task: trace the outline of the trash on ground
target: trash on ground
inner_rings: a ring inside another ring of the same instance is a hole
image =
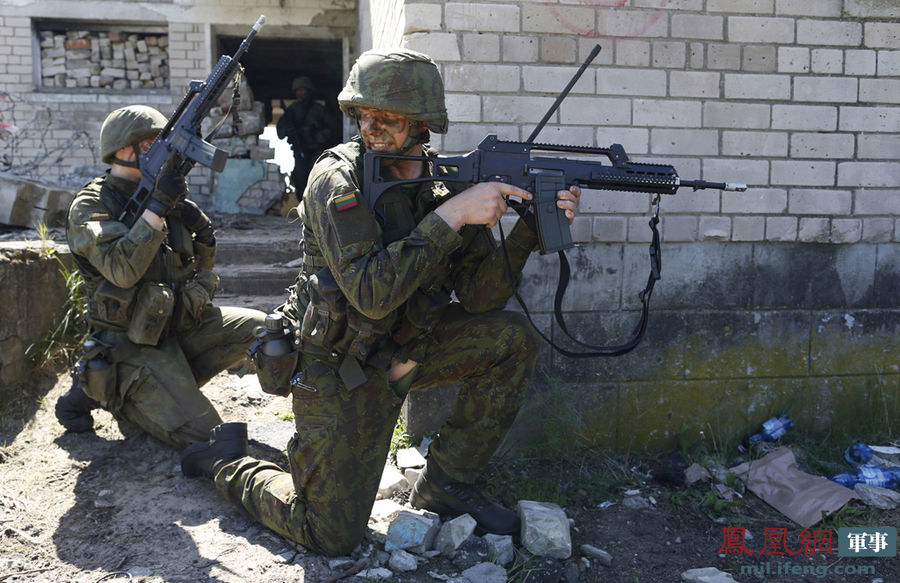
[[[844,454],[845,460],[854,467],[854,471],[835,474],[828,478],[841,485],[852,489],[858,484],[863,484],[880,488],[893,489],[900,489],[900,465],[892,465],[900,463],[894,459],[889,459],[896,449],[899,454],[900,450],[895,447],[869,446],[860,442],[858,442],[847,448]],[[875,455],[876,448],[882,455],[889,456],[887,460]],[[892,464],[890,468],[885,465]]]
[[[761,425],[760,430],[749,436],[748,440],[751,445],[762,441],[771,442],[778,440],[790,430],[794,428],[794,424],[787,414],[783,413],[778,416],[770,418]]]
[[[786,516],[806,529],[821,521],[824,513],[829,514],[841,508],[851,499],[856,498],[854,492],[824,477],[811,475],[799,469],[793,452],[788,447],[782,447],[760,459],[742,464],[732,469],[735,474],[748,473],[746,488]]]

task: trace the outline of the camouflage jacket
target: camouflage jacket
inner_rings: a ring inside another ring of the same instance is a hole
[[[319,103],[310,99],[303,102],[297,101],[288,106],[276,124],[276,131],[279,138],[287,138],[295,154],[306,153],[318,153],[324,148],[337,142],[334,138],[334,132],[331,126],[327,110]]]
[[[167,229],[159,232],[140,217],[131,228],[116,219],[138,184],[106,174],[93,180],[79,191],[69,208],[66,231],[67,241],[85,283],[88,322],[95,329],[125,330],[133,317],[137,290],[146,284],[162,284],[176,292],[175,314],[182,318],[177,312],[188,303],[195,312],[214,296],[219,280],[212,272],[216,246],[207,246],[194,241],[190,232],[180,221],[177,208],[167,217]],[[180,320],[179,327],[188,324]]]
[[[503,252],[484,227],[466,226],[456,233],[433,211],[445,200],[463,188],[441,183],[399,185],[385,192],[371,212],[361,191],[363,143],[358,138],[324,152],[311,172],[308,189],[299,209],[302,225],[303,266],[284,311],[299,324],[305,351],[338,358],[348,354],[363,362],[376,353],[404,360],[417,357],[414,339],[434,328],[453,295],[470,314],[502,308],[514,293]],[[520,220],[507,238],[507,247],[516,287],[521,279],[521,270],[537,243],[537,235]]]

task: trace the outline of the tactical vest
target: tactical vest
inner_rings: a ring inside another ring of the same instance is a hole
[[[365,363],[374,355],[379,355],[378,364],[387,361],[402,346],[433,329],[450,300],[451,287],[447,279],[433,282],[428,289],[416,289],[405,304],[380,321],[366,317],[349,304],[335,281],[316,242],[311,240],[310,231],[305,226],[303,242],[303,265],[283,309],[286,315],[299,325],[304,352],[334,361],[342,361],[347,355]],[[399,185],[386,191],[377,202],[375,214],[366,214],[368,219],[377,222],[381,248],[408,235],[426,215],[437,207],[439,198],[451,193],[443,183]],[[339,161],[349,167],[352,181],[360,192],[364,146],[359,139],[328,149],[322,156]]]
[[[85,293],[87,304],[87,320],[92,329],[123,331],[135,326],[135,318],[140,316],[139,304],[153,302],[153,306],[145,307],[144,312],[156,312],[165,307],[165,321],[156,323],[162,332],[170,328],[173,323],[168,321],[173,315],[178,316],[179,310],[175,304],[182,285],[197,273],[201,259],[196,255],[191,233],[175,215],[166,218],[168,232],[154,259],[138,283],[130,288],[120,288],[104,278],[100,273],[86,258],[72,253],[85,282]],[[129,195],[119,191],[108,182],[106,174],[93,180],[78,192],[77,198],[96,200],[107,211],[111,221],[119,216]],[[171,304],[166,307],[157,305],[161,302]]]

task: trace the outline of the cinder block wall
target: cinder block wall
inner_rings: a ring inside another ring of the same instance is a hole
[[[214,45],[217,33],[245,35],[262,12],[268,17],[262,34],[279,37],[290,37],[299,33],[340,37],[341,33],[351,34],[356,31],[346,23],[356,4],[326,0],[285,0],[254,5],[216,0],[192,0],[174,3],[166,1],[134,2],[119,0],[101,0],[87,4],[78,0],[65,0],[52,3],[33,2],[16,5],[0,4],[0,90],[9,94],[0,104],[0,121],[20,127],[33,126],[37,122],[51,129],[15,150],[16,160],[34,161],[50,150],[54,154],[45,164],[49,169],[34,177],[51,183],[75,166],[95,165],[102,169],[98,154],[99,130],[107,114],[115,108],[135,103],[150,105],[170,116],[184,95],[191,80],[205,80],[219,56]],[[168,38],[169,85],[167,89],[129,90],[86,89],[82,90],[54,90],[40,87],[39,68],[41,57],[35,28],[48,21],[84,24],[87,29],[112,23],[125,31],[130,26],[152,26],[166,31]],[[209,203],[213,181],[209,169],[198,167],[187,177],[193,198],[203,206]],[[71,138],[77,132],[84,132],[76,141]],[[0,149],[6,141],[0,136]]]
[[[663,230],[666,241],[764,241],[822,243],[900,242],[898,189],[900,184],[900,5],[879,0],[638,0],[571,4],[550,2],[408,2],[406,6],[405,44],[440,61],[447,88],[452,131],[440,142],[446,152],[470,151],[486,133],[497,133],[501,139],[525,140],[596,43],[603,49],[537,139],[544,142],[604,146],[620,142],[634,159],[672,163],[682,177],[744,182],[752,186],[746,193],[682,192],[663,201]],[[647,241],[644,215],[650,210],[648,196],[636,202],[635,195],[588,196],[573,231],[581,241]]]
[[[472,150],[488,132],[508,140],[525,140],[596,43],[603,49],[539,136],[538,142],[601,146],[622,143],[633,160],[673,164],[682,177],[748,183],[747,193],[684,190],[661,201],[663,269],[653,297],[649,330],[643,344],[624,358],[577,360],[561,356],[545,345],[533,400],[519,420],[512,442],[539,442],[556,430],[583,444],[627,448],[672,446],[678,438],[733,438],[771,415],[787,409],[805,431],[856,423],[884,423],[900,414],[900,266],[900,4],[877,0],[627,0],[612,2],[433,2],[406,1],[404,45],[431,54],[440,64],[447,88],[451,132],[435,141],[447,154]],[[572,233],[582,246],[568,253],[574,274],[564,306],[570,330],[589,343],[608,344],[627,339],[638,316],[638,293],[648,279],[651,200],[647,195],[587,191]],[[563,335],[551,316],[558,258],[553,255],[530,261],[522,292],[539,326],[557,341]],[[433,404],[412,402],[407,413],[424,415]]]

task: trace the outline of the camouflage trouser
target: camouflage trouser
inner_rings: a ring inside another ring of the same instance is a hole
[[[203,312],[198,326],[186,334],[168,336],[156,346],[142,346],[129,343],[123,333],[101,332],[100,339],[119,345],[124,358],[117,363],[117,399],[107,406],[115,415],[135,424],[157,439],[181,449],[193,442],[209,440],[209,430],[222,422],[218,412],[198,388],[218,373],[239,363],[254,338],[252,332],[254,327],[264,324],[265,314],[259,311],[241,308],[222,308],[209,306]]]
[[[216,486],[228,501],[247,510],[256,520],[274,531],[321,554],[334,556],[348,553],[362,540],[388,453],[393,430],[405,393],[387,381],[387,371],[366,367],[367,382],[348,392],[333,369],[319,361],[303,358],[303,382],[317,391],[294,388],[293,403],[297,431],[288,446],[290,473],[269,462],[246,457],[221,467],[215,477]],[[416,341],[427,343],[426,357],[415,370],[411,390],[442,384],[462,383],[450,417],[431,446],[431,455],[446,472],[460,481],[473,481],[484,468],[521,407],[540,348],[539,339],[522,315],[506,311],[471,315],[453,305],[429,338]]]

